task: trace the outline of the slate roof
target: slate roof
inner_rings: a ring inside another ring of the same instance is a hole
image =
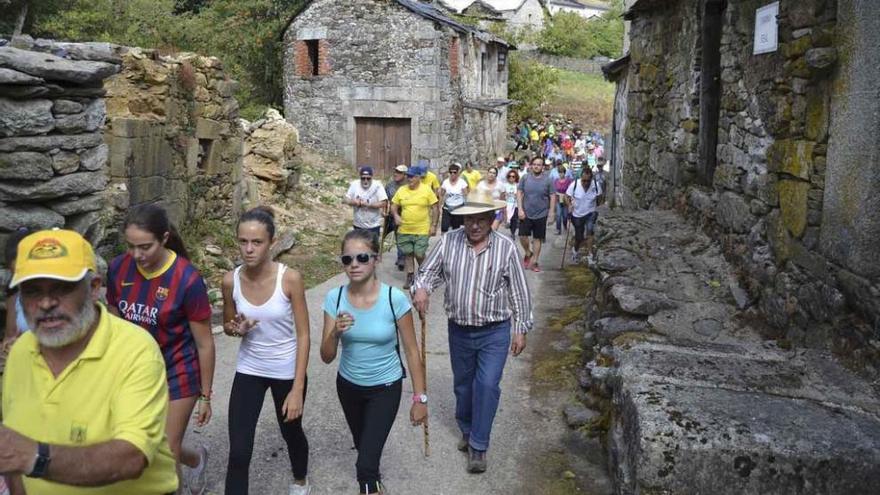
[[[423,3],[416,0],[393,0],[399,5],[424,18],[444,25],[460,33],[470,34],[483,41],[489,43],[496,43],[512,49],[517,49],[502,39],[487,31],[461,23],[453,19],[431,4]],[[280,34],[282,38],[287,31],[291,23],[315,0],[309,0],[302,6],[304,7],[291,17]]]

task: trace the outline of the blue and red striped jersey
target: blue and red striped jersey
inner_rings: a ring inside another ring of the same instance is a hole
[[[121,317],[146,329],[157,341],[165,360],[169,390],[171,401],[200,394],[200,372],[197,349],[190,325],[190,321],[204,321],[212,316],[205,283],[198,271],[187,259],[173,254],[173,258],[160,273],[145,275],[137,266],[132,256],[127,253],[115,258],[109,265],[106,297],[109,305],[116,308]]]

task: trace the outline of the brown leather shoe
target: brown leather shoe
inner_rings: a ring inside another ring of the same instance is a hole
[[[470,473],[478,474],[487,471],[486,451],[479,451],[469,447],[469,454],[467,470]]]

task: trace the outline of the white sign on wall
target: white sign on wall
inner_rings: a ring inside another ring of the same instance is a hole
[[[777,1],[760,8],[756,10],[754,44],[754,54],[760,54],[773,52],[777,50],[778,46],[778,24],[777,19],[779,12],[779,2]]]

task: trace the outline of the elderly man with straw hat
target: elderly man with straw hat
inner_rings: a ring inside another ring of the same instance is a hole
[[[517,357],[526,347],[526,335],[532,326],[532,304],[524,270],[519,261],[515,243],[510,238],[491,230],[496,211],[506,207],[506,202],[494,199],[485,191],[473,191],[463,204],[449,213],[464,216],[464,228],[446,233],[429,253],[412,287],[414,305],[421,314],[427,311],[430,292],[445,282],[445,307],[448,317],[448,337],[456,403],[456,419],[462,434],[458,449],[468,453],[467,471],[481,474],[487,467],[486,452],[489,446],[491,429],[500,399],[500,383],[508,351]]]
[[[45,494],[168,494],[177,491],[178,483],[174,460],[165,433],[168,398],[164,361],[155,340],[144,330],[109,313],[98,300],[101,283],[91,245],[78,233],[68,230],[43,230],[20,240],[11,287],[20,287],[20,297],[30,331],[20,336],[11,350],[3,379],[3,424],[0,429],[0,473],[11,479],[12,493]]]

